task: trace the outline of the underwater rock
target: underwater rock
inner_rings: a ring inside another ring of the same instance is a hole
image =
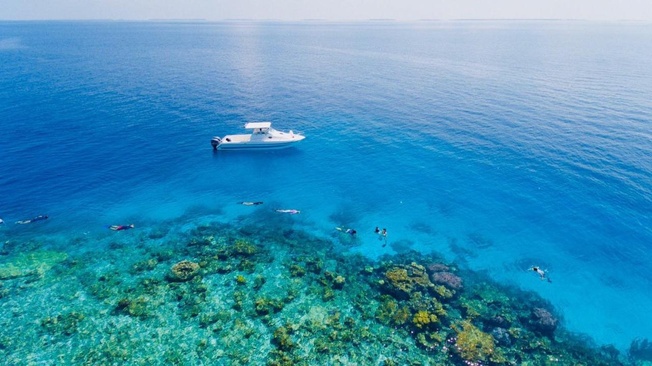
[[[508,331],[504,328],[497,327],[492,330],[490,334],[491,334],[494,339],[499,345],[506,346],[510,346],[512,343],[512,341]]]
[[[652,343],[647,339],[636,339],[631,342],[630,347],[628,351],[629,358],[633,360],[644,361],[652,361]]]
[[[39,275],[44,273],[51,269],[55,265],[67,259],[67,254],[62,252],[50,251],[35,251],[37,252],[23,253],[19,254],[11,261],[0,266],[0,280],[10,279],[29,276],[35,274]]]
[[[258,290],[266,283],[266,279],[261,275],[257,275],[254,280],[254,284],[253,288],[254,290]]]
[[[185,260],[176,264],[172,267],[170,272],[167,277],[169,281],[174,281],[181,282],[188,281],[194,277],[198,274],[200,268],[199,264],[189,261]]]
[[[484,319],[484,324],[492,326],[502,328],[509,328],[511,324],[511,322],[501,315],[495,315],[488,319]]]
[[[557,327],[558,323],[558,319],[553,316],[552,313],[545,309],[541,308],[534,308],[531,315],[530,320],[530,324],[533,330],[543,335],[552,336]]]

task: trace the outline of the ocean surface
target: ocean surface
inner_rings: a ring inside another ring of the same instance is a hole
[[[635,338],[652,338],[652,51],[652,25],[645,23],[478,21],[441,22],[281,23],[226,22],[0,22],[0,209],[2,242],[41,239],[75,251],[100,252],[107,249],[75,238],[106,234],[106,225],[134,223],[137,230],[218,216],[231,222],[255,210],[298,209],[294,226],[333,241],[337,225],[357,229],[359,243],[348,250],[373,258],[406,250],[439,253],[449,260],[506,285],[537,292],[562,314],[564,327],[625,351]],[[212,151],[210,138],[240,132],[247,121],[271,121],[276,128],[304,133],[308,138],[290,149],[261,152]],[[47,214],[49,220],[22,226],[13,222]],[[376,226],[388,229],[387,246],[372,232]],[[544,268],[552,282],[541,281],[531,266]],[[255,208],[236,204],[241,201],[265,201]]]

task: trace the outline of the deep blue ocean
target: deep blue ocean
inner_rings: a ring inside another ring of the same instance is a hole
[[[0,216],[6,223],[0,227],[0,240],[27,240],[34,236],[62,243],[79,236],[107,230],[105,225],[134,223],[139,228],[219,215],[233,219],[253,210],[301,209],[293,218],[298,226],[320,237],[334,238],[334,226],[354,227],[360,234],[354,250],[373,258],[399,250],[437,251],[448,259],[506,284],[537,292],[557,308],[567,329],[590,335],[596,342],[626,349],[634,338],[652,338],[652,72],[652,24],[638,23],[452,21],[448,22],[275,23],[91,22],[0,22]],[[262,152],[212,152],[210,137],[241,132],[246,121],[272,121],[276,129],[300,131],[308,138],[291,149]],[[15,221],[46,214],[50,219],[39,225],[14,225]],[[537,265],[548,271],[552,284],[541,280],[527,268]],[[390,245],[383,247],[372,229],[386,227]],[[238,205],[238,201],[265,201],[257,208]]]

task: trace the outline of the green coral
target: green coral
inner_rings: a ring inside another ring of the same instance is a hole
[[[246,297],[245,293],[241,291],[234,291],[233,296],[234,303],[233,304],[233,308],[236,310],[242,310],[244,301]]]
[[[287,327],[279,327],[274,331],[273,336],[273,343],[281,350],[291,350],[295,345],[291,339],[289,334],[290,334],[291,329]]]
[[[249,273],[253,273],[255,270],[255,262],[251,260],[245,258],[238,263],[237,268],[240,271],[245,271]]]
[[[383,324],[390,324],[392,317],[397,311],[399,307],[397,302],[387,295],[382,295],[382,301],[375,314],[376,319]]]
[[[186,260],[174,264],[167,276],[168,280],[181,282],[188,281],[195,277],[199,272],[200,268],[199,264]]]
[[[485,303],[481,300],[473,299],[461,298],[461,305],[465,312],[467,318],[476,318],[482,316],[486,316],[489,312]]]
[[[411,314],[408,308],[404,306],[405,307],[402,307],[392,315],[392,320],[393,324],[398,326],[406,324]]]
[[[247,256],[251,256],[257,253],[258,251],[257,247],[249,242],[248,240],[242,239],[237,239],[234,244],[231,251],[234,255]]]
[[[242,275],[237,275],[235,278],[235,280],[236,284],[241,285],[245,285],[247,281],[246,282],[246,278]]]
[[[446,287],[442,285],[436,285],[434,288],[435,293],[442,299],[449,299],[453,297],[454,295],[454,291],[449,289]]]
[[[134,317],[144,318],[148,316],[149,314],[147,306],[148,304],[148,300],[145,296],[140,296],[134,300],[126,298],[120,299],[116,307],[116,312],[121,312]]]
[[[428,327],[430,325],[438,322],[438,319],[436,315],[424,310],[420,310],[413,316],[412,322],[416,327],[420,329]]]
[[[266,279],[261,275],[259,275],[255,277],[254,282],[254,287],[253,285],[254,290],[258,290],[266,283]]]
[[[332,288],[328,287],[324,287],[323,289],[322,300],[325,302],[332,300],[335,296],[335,293]]]
[[[407,299],[414,295],[415,292],[419,292],[423,290],[430,289],[434,286],[430,280],[424,266],[423,266],[413,262],[408,265],[397,265],[386,271],[384,280],[381,280],[381,284],[385,291],[397,298],[402,299]]]
[[[254,304],[256,313],[259,315],[266,315],[272,313],[276,313],[282,310],[284,306],[283,301],[279,300],[262,297],[256,299]]]
[[[158,260],[155,258],[145,260],[134,263],[131,272],[134,273],[139,273],[144,271],[148,271],[154,269],[158,263]]]
[[[290,267],[290,275],[293,277],[301,277],[305,275],[306,271],[303,267],[297,264],[292,264]]]
[[[323,263],[321,259],[317,257],[313,257],[315,258],[309,258],[306,262],[306,269],[311,272],[317,274],[321,272],[323,265]]]
[[[485,361],[495,353],[495,345],[493,337],[489,334],[483,332],[472,324],[467,320],[461,322],[461,330],[459,324],[453,328],[457,333],[456,342],[456,346],[462,358],[468,361],[476,362],[477,361]]]
[[[77,332],[77,328],[79,323],[84,319],[84,315],[76,312],[69,312],[71,313],[57,315],[52,317],[47,317],[41,320],[41,326],[45,329],[54,334],[59,333],[67,335],[71,335]]]
[[[345,277],[336,273],[331,272],[329,271],[324,272],[324,276],[320,279],[320,283],[325,286],[327,286],[333,289],[342,289],[346,281]]]

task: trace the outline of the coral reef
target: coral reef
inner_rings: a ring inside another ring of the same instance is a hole
[[[462,288],[462,279],[458,276],[450,272],[436,272],[431,275],[431,279],[433,283],[439,284],[443,285],[449,289],[458,290]]]
[[[631,342],[630,347],[628,351],[628,356],[631,360],[635,362],[642,361],[648,361],[652,362],[652,343],[647,339],[636,339]]]
[[[20,253],[8,262],[0,265],[0,280],[4,280],[35,275],[41,276],[52,268],[56,264],[64,261],[68,256],[66,253],[54,251],[44,251],[41,250],[27,253]]]
[[[409,299],[415,292],[426,291],[434,287],[430,281],[425,269],[422,265],[413,262],[408,265],[397,265],[393,266],[386,271],[384,278],[380,283],[384,291],[400,299]]]
[[[434,255],[424,255],[410,250],[373,261],[358,254],[337,252],[335,244],[288,226],[287,218],[270,215],[261,227],[259,218],[238,220],[238,227],[222,222],[185,223],[182,230],[172,225],[151,228],[151,233],[107,245],[107,253],[69,256],[34,249],[20,260],[10,256],[0,286],[0,305],[9,311],[0,312],[0,356],[9,365],[24,364],[26,355],[35,364],[95,364],[342,365],[376,365],[620,365],[622,361],[616,349],[590,346],[562,329],[550,305],[536,295],[475,278],[471,273]],[[627,357],[641,364],[651,354],[648,340],[634,341]],[[11,253],[23,248],[14,244]],[[17,323],[22,332],[12,331]]]
[[[532,310],[532,314],[530,320],[530,324],[533,330],[547,336],[552,336],[557,327],[558,323],[558,319],[553,316],[551,312],[547,310],[542,308],[537,307]]]
[[[197,275],[200,269],[199,264],[186,260],[176,263],[171,269],[168,278],[171,281],[188,281]]]
[[[425,310],[420,310],[413,316],[412,323],[418,328],[425,328],[432,324],[437,323],[438,319],[436,315],[432,314]]]
[[[486,361],[495,351],[495,346],[493,337],[489,334],[483,332],[468,321],[464,321],[459,325],[455,326],[454,328],[457,333],[455,344],[461,356],[464,360],[473,362],[482,361]]]
[[[66,335],[71,335],[77,332],[78,327],[78,323],[84,319],[84,315],[73,311],[69,313],[56,315],[57,316],[47,317],[42,319],[40,323],[43,328],[54,334],[59,333]]]

